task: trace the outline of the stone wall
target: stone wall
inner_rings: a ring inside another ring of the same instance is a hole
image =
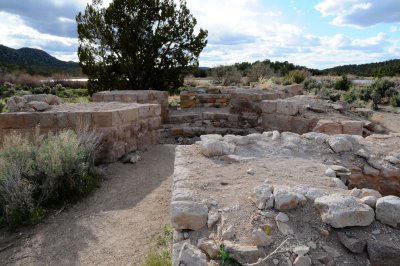
[[[270,90],[239,89],[231,92],[230,111],[232,113],[242,114],[249,113],[254,113],[261,116],[262,110],[260,105],[262,101],[267,100],[272,100],[288,98],[293,96],[302,94],[303,90],[303,85],[296,84],[296,85],[283,86],[280,89]]]
[[[195,92],[188,91],[184,91],[180,93],[180,105],[182,109],[202,107],[219,107],[228,106],[230,102],[230,94],[228,93],[201,93],[194,91]]]
[[[328,134],[339,134],[362,135],[365,131],[364,127],[368,125],[367,121],[358,120],[343,116],[343,117],[338,116],[334,118],[329,119],[329,113],[322,115],[325,110],[312,107],[308,105],[304,105],[295,98],[288,98],[290,99],[266,100],[262,101],[260,105],[262,116],[262,127],[265,131],[272,130],[286,131],[301,134],[312,131]],[[316,112],[316,115],[311,115],[312,112]],[[318,112],[322,112],[319,115]]]
[[[127,153],[141,149],[151,144],[157,144],[160,140],[159,130],[161,123],[161,107],[157,104],[129,104],[112,102],[114,103],[93,103],[55,106],[49,111],[39,113],[35,112],[8,113],[0,114],[0,140],[1,142],[5,135],[13,132],[20,133],[31,133],[37,125],[43,135],[49,132],[54,132],[65,129],[75,129],[83,124],[88,126],[93,129],[102,136],[102,149],[100,155],[100,159],[105,162],[114,162]]]
[[[93,102],[121,102],[130,103],[153,104],[160,104],[161,108],[161,115],[163,122],[166,122],[168,117],[168,92],[164,91],[146,90],[127,90],[125,91],[105,91],[93,94],[92,99]]]

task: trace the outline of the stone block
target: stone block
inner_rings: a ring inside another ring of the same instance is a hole
[[[139,116],[139,110],[136,108],[132,109],[119,110],[118,112],[121,119],[122,123],[130,123],[134,121],[137,121]]]
[[[264,114],[262,117],[262,126],[265,131],[275,130],[282,131],[292,131],[292,127],[291,126],[293,118],[292,116],[283,115],[279,114]]]
[[[332,135],[338,134],[342,134],[342,125],[339,123],[329,120],[319,120],[317,124],[313,130],[314,132],[318,132],[327,134]]]
[[[299,107],[297,102],[290,101],[284,100],[278,100],[277,103],[276,108],[276,112],[279,114],[294,116],[295,115],[299,112]]]
[[[277,101],[273,100],[263,100],[260,105],[261,107],[262,113],[268,114],[272,114],[277,112]]]
[[[341,122],[343,129],[343,134],[356,135],[362,135],[363,133],[364,122],[360,121],[341,121]]]

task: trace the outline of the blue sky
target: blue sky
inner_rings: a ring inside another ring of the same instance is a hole
[[[337,65],[366,63],[400,58],[400,0],[187,0],[188,6],[197,19],[199,27],[209,30],[209,42],[200,58],[200,66],[214,66],[246,61],[250,62],[267,59],[285,61],[320,69]],[[14,48],[27,47],[40,48],[61,59],[77,61],[77,42],[74,18],[79,11],[83,11],[88,0],[0,0],[0,43]]]

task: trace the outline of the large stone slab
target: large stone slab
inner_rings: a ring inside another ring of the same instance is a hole
[[[341,228],[355,226],[367,226],[371,224],[374,220],[375,216],[374,210],[370,207],[354,197],[337,194],[334,194],[329,196],[324,196],[316,199],[314,203],[316,208],[319,210],[322,220],[327,223],[336,228]]]
[[[208,209],[207,205],[200,203],[188,201],[175,201],[171,203],[171,217],[174,228],[181,230],[185,229],[196,230],[200,229],[206,225],[208,220]]]

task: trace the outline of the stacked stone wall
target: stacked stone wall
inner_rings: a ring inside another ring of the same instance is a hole
[[[120,102],[129,103],[152,104],[159,104],[161,107],[161,116],[164,123],[168,120],[168,92],[164,91],[146,90],[127,90],[125,91],[105,91],[93,94],[92,99],[93,102]]]
[[[47,112],[34,112],[8,113],[0,114],[0,140],[1,142],[6,134],[17,133],[24,134],[33,132],[38,125],[41,134],[46,134],[49,132],[56,132],[61,130],[70,129],[74,130],[82,126],[87,126],[92,129],[102,137],[100,159],[105,162],[114,162],[127,153],[142,149],[150,145],[159,143],[160,139],[159,130],[161,123],[161,107],[157,104],[134,104],[112,103],[104,103],[90,104],[91,103],[66,106],[58,106]]]

